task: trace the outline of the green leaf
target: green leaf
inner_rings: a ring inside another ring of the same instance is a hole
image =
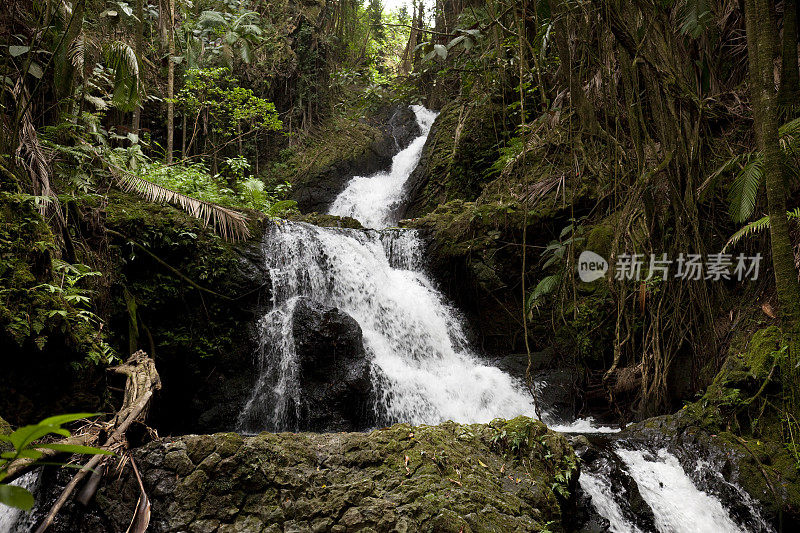
[[[220,12],[214,11],[203,11],[198,21],[198,25],[201,27],[213,27],[222,25],[226,25],[226,21],[224,17]]]
[[[69,414],[59,415],[43,419],[39,424],[44,425],[59,426],[70,422],[98,416],[102,413],[73,413]]]
[[[751,158],[734,180],[730,188],[729,193],[730,214],[733,220],[738,223],[742,223],[748,220],[752,215],[754,211],[760,187],[764,179],[763,156],[759,154]]]
[[[9,54],[13,57],[17,57],[30,51],[30,47],[28,46],[14,45],[16,46],[8,46]]]
[[[76,454],[95,455],[115,455],[111,451],[93,447],[77,445],[60,444],[55,443],[51,444],[40,444],[35,445],[36,448],[45,449],[50,449],[59,452]]]
[[[33,495],[25,489],[14,485],[0,484],[0,503],[23,510],[29,510],[33,507],[34,501]]]
[[[443,60],[447,58],[448,54],[448,51],[446,46],[440,44],[436,44],[435,46],[434,44],[434,50]]]
[[[44,73],[42,68],[39,64],[35,62],[31,62],[28,69],[28,73],[38,79],[42,78]]]
[[[14,451],[4,452],[0,456],[4,459],[12,460],[18,458],[32,459],[34,460],[38,459],[42,457],[42,453],[36,450],[32,449],[23,449],[18,452]]]

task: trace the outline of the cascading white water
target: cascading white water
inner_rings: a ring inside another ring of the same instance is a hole
[[[262,374],[239,423],[246,430],[285,429],[300,415],[296,410],[300,393],[292,334],[292,314],[297,297],[306,296],[327,303],[354,317],[362,329],[366,351],[371,360],[373,381],[377,392],[376,412],[382,421],[433,424],[448,420],[463,422],[486,422],[494,418],[535,414],[532,396],[511,376],[482,362],[469,350],[459,318],[423,271],[420,259],[421,242],[414,230],[361,231],[323,228],[299,223],[283,223],[273,227],[264,240],[264,253],[272,280],[273,308],[262,320]],[[394,157],[391,172],[355,178],[333,204],[331,214],[352,216],[368,226],[383,227],[397,223],[392,217],[405,183],[417,165],[436,114],[420,106],[413,107],[422,135]]]
[[[297,413],[286,412],[298,403],[299,391],[291,332],[292,309],[298,296],[308,296],[338,308],[356,319],[362,329],[365,347],[372,363],[373,376],[378,394],[376,410],[388,423],[401,421],[416,424],[433,424],[448,420],[463,422],[486,422],[496,417],[510,417],[534,413],[532,398],[518,382],[498,369],[481,363],[469,350],[459,318],[419,267],[419,240],[413,231],[390,230],[385,232],[330,229],[295,223],[274,226],[265,240],[265,252],[272,277],[274,308],[262,319],[263,343],[269,347],[262,366],[270,375],[263,376],[245,411],[247,418],[259,420],[252,412],[271,403],[270,412],[263,415],[269,426],[281,428]]]
[[[329,214],[352,217],[358,220],[366,227],[380,229],[392,226],[398,222],[393,216],[403,199],[403,186],[419,163],[430,130],[438,114],[421,106],[411,106],[422,133],[403,150],[393,158],[392,166],[390,172],[380,172],[371,176],[356,176],[349,183],[347,187],[335,200]]]
[[[609,521],[609,528],[612,533],[642,533],[640,528],[633,524],[625,518],[623,511],[617,499],[618,495],[609,479],[601,474],[595,474],[584,471],[582,471],[579,477],[579,483],[583,491],[590,496],[592,504],[599,514]]]
[[[598,514],[608,520],[608,529],[614,533],[637,533],[655,531],[662,533],[704,533],[710,531],[725,533],[737,532],[768,533],[774,531],[761,515],[755,502],[739,488],[727,481],[708,464],[700,460],[694,462],[694,478],[687,473],[676,456],[663,448],[648,449],[645,445],[628,442],[624,444],[618,444],[611,449],[600,446],[599,456],[582,468],[579,483],[583,492],[590,496],[592,504]],[[704,479],[710,472],[713,479],[713,491],[727,494],[723,498],[699,489],[695,480]],[[630,493],[631,489],[638,493],[641,502],[650,509],[646,513],[631,503],[637,499]],[[729,490],[719,491],[721,486]]]
[[[30,524],[27,523],[26,518],[30,513],[19,509],[0,504],[0,532],[5,533],[12,533],[25,531],[29,531]],[[39,484],[40,476],[38,471],[33,471],[27,473],[18,479],[11,483],[12,484],[26,489],[30,492],[35,492]]]
[[[737,533],[745,531],[732,520],[728,512],[718,499],[698,489],[681,466],[677,458],[666,450],[661,448],[653,457],[646,451],[640,449],[630,450],[618,447],[616,454],[621,458],[629,473],[636,483],[642,497],[652,510],[658,530],[665,533],[701,533],[712,531],[723,533]]]

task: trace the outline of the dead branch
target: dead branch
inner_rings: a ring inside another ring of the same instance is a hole
[[[108,370],[127,376],[123,405],[114,418],[111,427],[116,427],[102,447],[107,450],[120,447],[124,444],[125,433],[134,421],[144,418],[151,399],[155,391],[161,389],[161,382],[153,360],[144,351],[139,351],[134,354],[123,364]],[[53,520],[77,486],[89,472],[93,472],[107,456],[103,455],[94,455],[72,479],[66,487],[36,531],[42,533],[52,524]],[[97,486],[98,480],[91,485]],[[87,495],[83,495],[84,501]]]

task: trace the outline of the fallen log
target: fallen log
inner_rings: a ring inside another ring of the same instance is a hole
[[[127,376],[123,404],[108,428],[110,435],[100,448],[111,451],[116,450],[124,446],[125,433],[134,421],[145,418],[150,401],[155,391],[161,389],[161,382],[153,360],[144,351],[137,351],[123,364],[109,369],[109,371]],[[51,525],[55,517],[79,484],[90,472],[102,472],[96,469],[107,456],[94,454],[72,478],[35,532],[42,533]],[[81,501],[88,502],[99,485],[101,474],[94,473],[88,488],[81,495]]]

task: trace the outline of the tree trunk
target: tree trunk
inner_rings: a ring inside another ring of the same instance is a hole
[[[168,34],[169,50],[168,59],[167,102],[167,134],[166,163],[170,165],[173,161],[174,135],[174,75],[175,65],[174,61],[175,49],[174,29],[175,17],[175,0],[169,0],[169,23]]]
[[[143,8],[144,4],[144,0],[137,0],[136,7],[136,16],[137,18],[135,30],[135,52],[137,60],[141,62],[143,56],[144,22],[143,24],[144,12]],[[136,108],[133,113],[132,126],[132,132],[137,135],[139,135],[141,114],[141,103]]]
[[[786,212],[787,197],[783,167],[783,153],[779,144],[777,95],[774,81],[773,62],[775,55],[775,15],[773,0],[746,0],[746,21],[749,67],[749,79],[756,136],[764,158],[764,168],[770,225],[771,249],[777,293],[784,333],[788,334],[792,359],[798,358],[794,345],[799,338],[796,334],[800,325],[800,291]]]
[[[800,71],[798,67],[798,59],[797,48],[798,42],[797,19],[797,0],[784,0],[783,34],[782,47],[782,58],[781,81],[778,96],[778,104],[784,108],[790,108],[798,105],[797,99],[800,95]]]
[[[79,1],[75,5],[67,27],[64,34],[63,42],[56,52],[53,63],[54,65],[54,82],[53,87],[57,100],[62,103],[61,108],[64,111],[70,111],[69,97],[74,95],[73,90],[73,84],[75,76],[75,70],[70,55],[70,51],[75,41],[82,32],[83,26],[85,7],[85,1]]]

